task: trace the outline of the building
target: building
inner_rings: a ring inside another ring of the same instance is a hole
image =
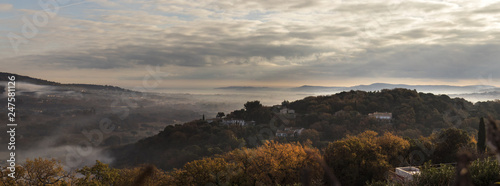
[[[411,167],[397,167],[395,170],[395,175],[393,175],[391,179],[398,182],[403,183],[410,181],[412,181],[414,177],[414,175],[416,175],[420,174],[420,170],[418,168],[409,166]]]
[[[245,120],[233,119],[224,119],[221,123],[225,125],[238,125],[243,126],[247,125],[247,122]]]
[[[283,107],[279,110],[279,114],[283,115],[284,116],[289,119],[295,119],[296,117],[295,112],[296,111],[292,109],[288,109],[287,107]]]
[[[293,109],[289,109],[285,107],[281,109],[280,112],[282,114],[295,114],[295,111]]]
[[[299,128],[287,127],[282,130],[278,129],[276,132],[276,136],[279,137],[297,137],[301,134],[304,129],[305,128]]]
[[[392,118],[392,113],[384,112],[376,112],[368,114],[369,117],[373,117],[377,119],[384,120],[391,120]]]

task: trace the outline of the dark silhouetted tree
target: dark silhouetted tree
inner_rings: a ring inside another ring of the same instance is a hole
[[[485,142],[486,140],[486,131],[485,127],[484,118],[481,118],[480,120],[478,133],[478,137],[477,148],[478,152],[483,153],[485,152],[486,146]]]
[[[224,112],[218,112],[216,116],[216,118],[221,118],[225,116]]]
[[[261,105],[260,101],[256,100],[254,101],[248,101],[248,102],[244,104],[244,106],[247,112],[251,113],[252,112],[258,109],[262,108],[262,103]]]

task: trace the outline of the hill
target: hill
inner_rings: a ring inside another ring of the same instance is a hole
[[[371,92],[361,91],[351,91],[325,96],[314,96],[291,102],[285,101],[279,106],[263,106],[257,101],[247,102],[244,109],[237,110],[227,115],[225,119],[235,119],[251,121],[256,121],[256,125],[227,125],[217,121],[212,122],[201,120],[194,121],[181,125],[169,126],[157,135],[142,140],[137,143],[109,150],[116,159],[114,166],[131,166],[146,163],[152,163],[166,170],[178,168],[188,161],[229,151],[235,148],[258,146],[262,140],[272,139],[283,142],[311,140],[314,146],[322,148],[332,141],[338,140],[348,135],[355,135],[367,130],[382,132],[389,131],[404,137],[418,138],[420,136],[428,136],[433,133],[447,128],[454,127],[466,130],[470,133],[476,133],[479,117],[491,115],[498,119],[500,118],[500,103],[491,101],[473,104],[463,99],[457,98],[453,99],[445,95],[436,95],[428,93],[420,93],[414,90],[402,89],[398,88]],[[274,136],[277,130],[282,130],[287,127],[304,128],[304,132],[299,136],[295,137],[279,138]],[[367,115],[374,112],[392,112],[392,120],[379,120]],[[286,107],[295,111],[294,115],[280,113],[278,109]]]
[[[84,89],[95,90],[116,91],[129,91],[131,90],[124,89],[119,87],[107,85],[103,85],[83,84],[64,84],[56,82],[40,79],[11,73],[1,72],[0,73],[0,82],[3,81],[9,81],[7,76],[12,76],[12,75],[16,76],[16,82],[22,82],[37,85],[44,85],[53,86],[61,88],[75,88]]]
[[[398,84],[378,83],[374,83],[369,85],[360,85],[345,87],[341,87],[315,86],[305,85],[300,87],[290,88],[291,91],[317,92],[335,92],[355,90],[370,91],[376,91],[384,89],[389,89],[402,88],[414,90],[415,89],[421,92],[431,93],[438,94],[463,94],[480,93],[496,91],[500,90],[500,88],[494,86],[486,85],[475,85],[461,86],[439,85],[416,85]]]

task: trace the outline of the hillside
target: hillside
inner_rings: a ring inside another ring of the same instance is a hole
[[[369,130],[380,132],[391,131],[403,137],[417,138],[421,136],[428,136],[433,133],[447,128],[454,127],[466,130],[470,133],[475,133],[477,129],[478,117],[491,115],[498,119],[500,118],[500,102],[480,102],[475,104],[459,98],[452,99],[445,95],[438,95],[419,93],[414,90],[402,89],[385,90],[372,92],[358,91],[341,92],[337,94],[326,96],[307,97],[293,102],[284,101],[281,106],[263,106],[257,101],[247,102],[244,109],[234,111],[226,116],[226,118],[257,121],[256,125],[239,126],[235,125],[225,125],[220,122],[209,122],[201,120],[190,122],[183,125],[169,126],[157,135],[142,140],[137,143],[112,149],[111,152],[116,159],[114,166],[131,166],[146,163],[152,163],[163,169],[167,170],[178,168],[188,161],[229,151],[239,147],[252,147],[260,145],[262,140],[272,139],[283,142],[299,141],[304,142],[309,139],[317,147],[325,147],[328,143],[342,138],[349,134],[353,135]],[[305,128],[304,132],[301,136],[290,138],[275,138],[275,132],[286,127]],[[374,112],[392,112],[393,120],[387,121],[379,120],[367,115]],[[278,107],[286,107],[295,110],[295,117],[288,117],[279,113]]]
[[[4,90],[8,75],[16,75],[16,121],[18,125],[17,129],[19,136],[16,140],[20,145],[15,149],[19,151],[17,158],[22,159],[37,157],[46,157],[55,158],[64,162],[67,155],[81,143],[92,141],[94,149],[100,149],[112,146],[133,143],[143,138],[154,135],[168,125],[190,121],[203,116],[199,111],[202,103],[192,104],[196,100],[191,100],[189,96],[136,92],[118,87],[103,85],[77,84],[65,84],[9,73],[0,73],[0,82],[1,97],[6,100]],[[102,131],[100,125],[104,121],[110,121],[116,126],[104,135],[89,136],[87,132]],[[83,163],[88,162],[93,163],[98,155],[101,160],[107,158],[103,155],[99,154],[99,150],[96,150],[93,156],[83,156],[79,159]],[[0,143],[8,143],[9,138],[1,137]],[[0,119],[7,121],[7,114],[1,114]],[[0,149],[0,154],[6,153],[7,148]],[[220,106],[215,104],[204,107],[209,108]],[[0,130],[8,130],[7,126],[3,125]]]
[[[53,86],[61,88],[76,88],[94,90],[116,91],[129,91],[131,90],[124,89],[119,87],[107,85],[103,85],[83,84],[64,84],[56,82],[40,79],[11,73],[1,72],[0,73],[0,82],[3,81],[9,81],[7,77],[12,75],[16,76],[16,82],[22,82],[37,85],[46,85]]]

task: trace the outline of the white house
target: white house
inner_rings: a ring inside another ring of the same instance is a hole
[[[245,126],[247,123],[246,124],[245,120],[234,119],[230,119],[228,120],[224,120],[223,119],[222,124],[229,125],[236,125]]]
[[[280,112],[282,114],[295,114],[295,111],[293,109],[289,109],[285,107],[281,109]]]
[[[287,127],[282,130],[278,129],[276,132],[276,136],[279,137],[296,137],[300,135],[304,129],[305,128],[299,128]]]
[[[397,175],[403,178],[405,182],[406,181],[410,181],[413,180],[414,175],[420,174],[420,170],[418,168],[414,167],[397,167],[395,170],[396,175]]]
[[[392,113],[384,112],[376,112],[368,114],[369,117],[373,117],[377,119],[384,120],[391,120],[392,118]]]

